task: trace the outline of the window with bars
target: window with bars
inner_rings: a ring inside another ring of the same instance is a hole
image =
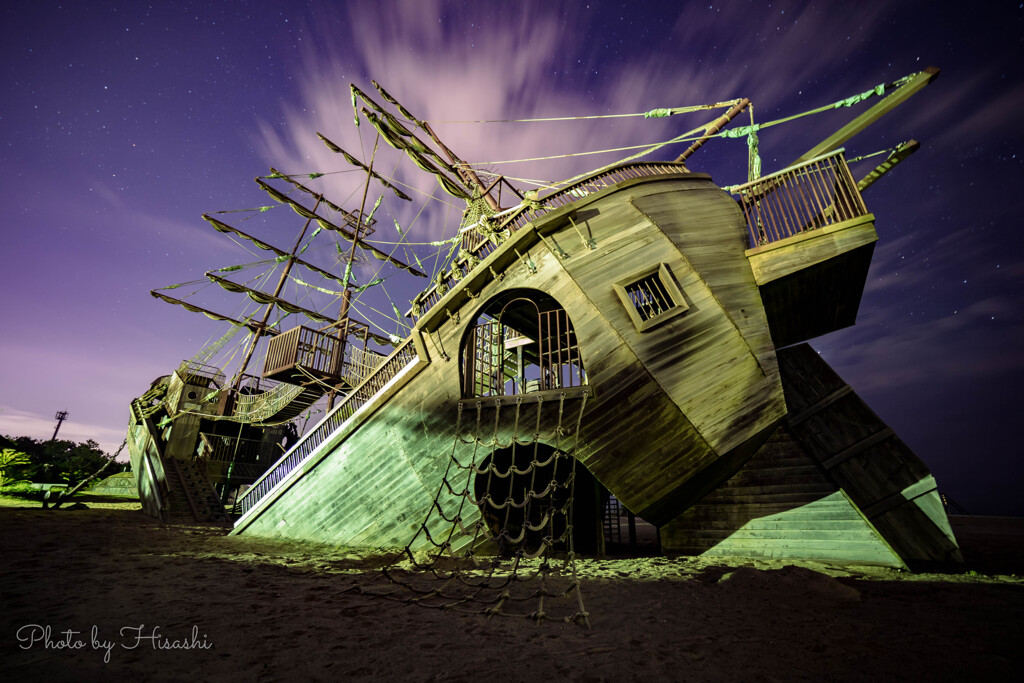
[[[688,305],[673,278],[667,264],[662,263],[613,284],[613,286],[638,331],[643,332],[671,318],[688,310]]]
[[[551,297],[529,290],[511,290],[487,304],[467,333],[461,353],[463,365],[463,397],[513,396],[539,391],[583,386],[587,382],[576,335],[567,313]]]

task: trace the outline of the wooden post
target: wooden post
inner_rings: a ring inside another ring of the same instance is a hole
[[[904,143],[901,143],[885,161],[870,172],[857,183],[858,190],[862,192],[873,184],[891,170],[897,165],[919,149],[921,145],[915,140],[910,140]]]
[[[255,332],[251,343],[248,348],[232,390],[238,390],[244,373],[252,356],[256,346],[268,321],[275,304],[269,304],[261,322],[259,331]],[[285,263],[285,267],[274,291],[273,297],[277,298],[283,288],[294,261],[289,258]],[[296,242],[291,251],[291,256],[295,255],[312,220],[311,216],[306,222]],[[312,211],[315,214],[323,198],[319,195]]]
[[[856,134],[862,131],[933,81],[939,74],[941,70],[936,67],[928,67],[868,110],[847,124],[797,159],[789,164],[790,166],[799,164],[837,149]]]

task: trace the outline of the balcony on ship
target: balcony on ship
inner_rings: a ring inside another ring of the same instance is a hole
[[[271,338],[268,347],[262,378],[300,385],[315,382],[334,384],[341,381],[343,364],[341,354],[341,346],[336,334],[321,332],[301,325]]]
[[[841,150],[833,152],[733,188],[732,192],[738,195],[749,226],[751,247],[746,253],[764,304],[773,341],[776,347],[792,345],[854,324],[858,310],[877,236],[873,214],[868,212]]]

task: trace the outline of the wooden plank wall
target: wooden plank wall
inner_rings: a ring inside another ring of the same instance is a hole
[[[827,364],[808,344],[781,349],[778,354],[790,414],[787,420],[795,436],[838,486],[842,487],[902,558],[908,562],[931,561],[963,561],[940,501],[935,483],[927,467]]]
[[[780,426],[770,439],[738,473],[683,514],[660,528],[662,546],[667,552],[712,556],[737,556],[764,559],[797,559],[903,567],[904,563],[836,484],[828,479],[814,460],[804,450],[786,426]]]
[[[463,460],[472,456],[473,447],[455,444],[456,407],[461,396],[458,355],[469,326],[489,299],[510,289],[534,289],[554,297],[566,310],[575,328],[594,397],[588,400],[581,433],[581,462],[628,507],[652,522],[666,522],[736,471],[774,429],[785,408],[756,291],[743,250],[744,221],[729,196],[695,174],[684,179],[647,181],[604,193],[580,204],[577,225],[597,247],[589,250],[563,213],[552,215],[541,240],[515,242],[526,250],[447,319],[425,336],[431,362],[368,421],[300,479],[243,531],[249,533],[366,546],[405,545],[429,510],[453,448]],[[636,268],[669,262],[691,310],[640,336],[610,284]],[[484,436],[507,443],[514,429],[514,408],[506,406],[495,421],[492,407],[483,410]],[[676,235],[697,231],[690,239],[707,274],[692,266],[665,232],[670,227]],[[548,404],[542,417],[542,440],[553,445],[557,406]],[[647,208],[658,215],[659,225],[628,200],[640,201],[656,194]],[[562,425],[575,418],[577,402],[567,401]],[[670,221],[691,211],[692,223],[672,228]],[[462,417],[475,422],[475,412]]]

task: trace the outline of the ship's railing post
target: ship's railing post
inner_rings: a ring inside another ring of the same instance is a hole
[[[843,155],[843,148],[790,167],[748,183],[731,188],[731,192],[738,195],[749,227],[751,247],[767,244],[811,230],[851,220],[868,213],[862,198]]]

